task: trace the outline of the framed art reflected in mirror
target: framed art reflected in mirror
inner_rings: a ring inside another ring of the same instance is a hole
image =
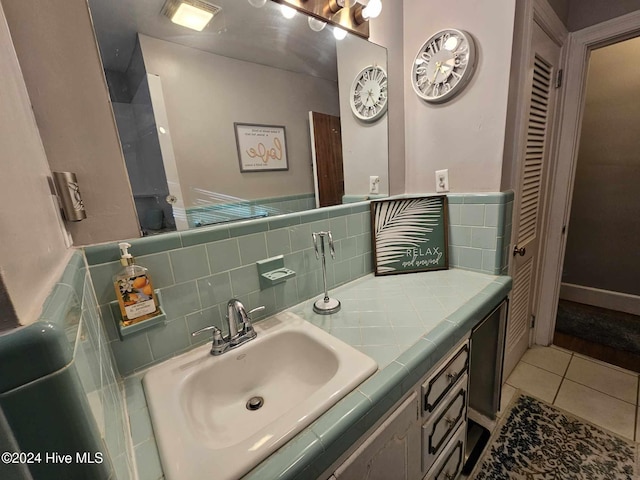
[[[284,126],[244,124],[235,122],[234,127],[241,173],[256,172],[288,170],[288,164],[286,142],[286,131]]]

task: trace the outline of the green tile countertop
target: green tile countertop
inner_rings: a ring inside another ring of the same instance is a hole
[[[336,314],[325,316],[315,314],[312,309],[313,299],[288,309],[375,359],[379,367],[378,371],[299,434],[245,476],[243,480],[283,480],[287,479],[304,480],[316,478],[326,470],[433,366],[509,293],[512,279],[506,276],[494,276],[457,269],[378,277],[369,275],[331,291],[330,296],[341,301],[342,309]],[[140,478],[160,478],[157,450],[149,453],[155,442],[150,428],[138,429],[146,432],[144,436],[137,435],[132,423],[133,442],[140,466]],[[141,385],[142,373],[126,378],[127,398],[130,418],[148,423],[148,414]]]

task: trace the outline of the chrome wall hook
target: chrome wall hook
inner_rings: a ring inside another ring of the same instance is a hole
[[[324,237],[328,238],[329,251],[333,259],[335,259],[335,250],[332,236],[330,231],[313,232],[312,235],[316,259],[321,259],[322,265],[324,297],[316,301],[313,306],[314,312],[325,315],[334,313],[339,311],[341,307],[340,300],[329,298],[328,294],[326,274],[326,267],[325,248]]]

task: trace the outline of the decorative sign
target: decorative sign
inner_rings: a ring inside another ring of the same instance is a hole
[[[287,157],[285,127],[279,126],[234,123],[240,168],[241,172],[273,171],[280,170],[288,170],[288,161]]]
[[[448,269],[448,229],[447,196],[432,196],[428,197],[375,201],[371,201],[371,212],[375,275],[382,275]]]

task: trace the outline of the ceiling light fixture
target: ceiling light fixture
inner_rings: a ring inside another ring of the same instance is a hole
[[[345,0],[329,0],[329,8],[332,13],[336,13],[344,7],[345,7]]]
[[[381,12],[382,8],[381,0],[357,0],[358,4],[354,11],[354,18],[357,25],[360,25],[371,18],[375,18],[379,16]]]
[[[215,15],[221,11],[221,7],[211,4],[201,0],[167,0],[162,9],[162,13],[170,19],[173,23],[198,31],[202,31],[208,24]]]
[[[267,0],[248,0],[248,1],[253,7],[257,8],[261,8],[265,5]]]

